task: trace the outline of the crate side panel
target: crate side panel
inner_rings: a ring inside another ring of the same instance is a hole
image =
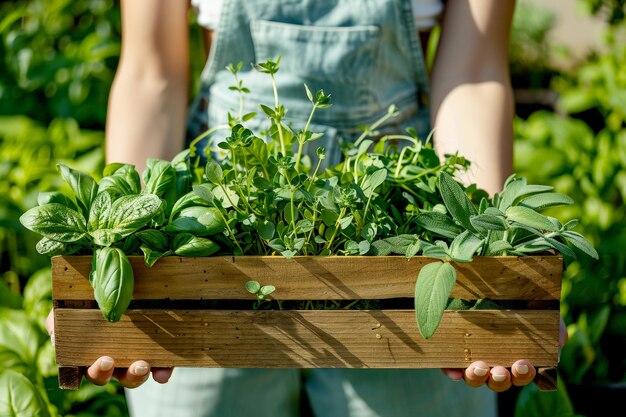
[[[440,326],[432,339],[424,340],[418,333],[413,312],[408,310],[334,311],[297,311],[131,310],[117,323],[106,323],[98,310],[55,309],[55,349],[60,366],[87,366],[103,354],[114,356],[117,366],[127,366],[137,359],[147,360],[153,366],[210,367],[287,367],[310,368],[324,367],[359,368],[420,368],[465,367],[475,360],[483,360],[490,364],[509,366],[520,358],[527,358],[536,366],[556,366],[558,349],[559,311],[518,311],[496,310],[468,311],[446,311]]]
[[[252,299],[243,286],[249,280],[257,280],[263,285],[273,284],[276,288],[273,297],[280,300],[365,299],[379,299],[401,297],[413,297],[415,281],[421,268],[435,259],[415,256],[409,260],[399,256],[372,257],[297,257],[288,260],[281,257],[219,257],[189,258],[172,256],[161,259],[151,268],[146,266],[141,257],[131,257],[135,278],[134,299]],[[491,298],[496,299],[560,300],[562,258],[554,256],[529,257],[475,257],[472,263],[454,264],[459,274],[451,297],[467,299]],[[52,267],[53,279],[53,295],[54,299],[81,300],[93,299],[93,291],[88,281],[92,258],[86,256],[53,257]]]

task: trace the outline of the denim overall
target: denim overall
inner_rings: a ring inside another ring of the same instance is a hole
[[[415,128],[425,139],[429,128],[427,110],[419,98],[428,92],[427,75],[409,0],[226,0],[223,7],[216,39],[202,77],[201,92],[191,107],[188,137],[192,139],[210,127],[226,123],[228,112],[237,113],[239,106],[239,96],[227,87],[235,85],[234,76],[224,68],[231,63],[245,62],[239,77],[252,92],[245,96],[243,113],[259,112],[258,103],[275,106],[270,76],[254,71],[249,64],[282,57],[276,79],[280,101],[288,110],[287,121],[296,130],[306,123],[311,108],[303,86],[305,82],[313,93],[319,89],[331,94],[332,108],[316,112],[311,131],[325,133],[308,152],[313,154],[316,147],[325,145],[330,165],[341,159],[340,141],[352,140],[360,134],[359,125],[370,124],[386,113],[389,106],[395,104],[401,114],[380,130],[402,131],[409,126]],[[437,369],[412,370],[394,369],[216,369],[176,368],[168,384],[160,385],[151,379],[139,388],[125,391],[132,417],[348,417],[394,417],[417,416],[440,417],[491,417],[496,415],[496,396],[485,387],[476,389],[448,379]],[[263,117],[258,116],[255,120],[245,123],[246,127],[260,131],[265,127]]]

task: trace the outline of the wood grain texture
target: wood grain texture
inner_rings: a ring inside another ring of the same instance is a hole
[[[106,323],[98,310],[72,309],[55,309],[55,345],[58,366],[87,366],[103,354],[111,355],[119,366],[126,366],[138,359],[145,359],[153,366],[206,367],[287,367],[308,368],[323,367],[378,368],[424,368],[465,367],[475,360],[484,360],[491,365],[510,366],[516,359],[527,358],[537,367],[554,367],[558,363],[559,311],[514,311],[508,310],[446,311],[440,326],[432,339],[424,340],[416,328],[414,312],[410,310],[342,311],[317,310],[309,311],[131,310],[117,323]]]
[[[436,259],[422,257],[406,258],[399,256],[371,257],[298,257],[288,260],[281,257],[246,256],[242,257],[209,257],[197,258],[172,256],[161,259],[151,268],[147,267],[141,257],[131,257],[135,278],[134,299],[168,299],[251,299],[244,287],[246,280],[257,280],[263,285],[273,284],[276,288],[273,298],[280,300],[300,300],[379,299],[401,297],[413,297],[415,281],[422,266]],[[470,300],[479,298],[539,300],[560,300],[560,294],[563,262],[560,256],[529,256],[525,257],[475,257],[472,263],[453,264],[457,270],[457,282],[451,296]],[[57,256],[52,258],[53,298],[72,300],[93,300],[93,291],[88,281],[88,276],[91,269],[91,256]]]
[[[72,390],[76,390],[80,388],[82,382],[84,371],[84,367],[74,366],[58,366],[58,374],[59,388],[64,389]]]

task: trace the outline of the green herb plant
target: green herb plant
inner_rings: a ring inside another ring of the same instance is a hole
[[[60,164],[61,175],[71,186],[74,196],[48,195],[21,217],[22,225],[44,236],[38,245],[39,252],[51,254],[85,253],[94,255],[91,282],[100,307],[106,319],[117,322],[127,307],[132,293],[132,270],[126,255],[143,253],[146,264],[152,266],[162,256],[261,255],[299,256],[400,255],[410,258],[419,255],[441,259],[424,267],[416,280],[415,303],[417,323],[424,338],[432,337],[447,305],[457,275],[453,262],[471,262],[474,255],[522,255],[552,251],[574,259],[574,247],[593,257],[597,254],[581,235],[571,230],[573,222],[564,224],[539,212],[543,208],[571,202],[569,197],[551,192],[551,187],[528,185],[524,179],[512,175],[502,192],[490,198],[474,185],[466,187],[453,178],[456,172],[467,168],[470,162],[458,155],[449,155],[441,162],[429,139],[422,141],[412,129],[403,134],[380,134],[378,129],[398,114],[394,106],[352,143],[344,144],[344,158],[339,164],[321,170],[325,149],[318,146],[314,159],[303,157],[303,146],[323,136],[309,129],[316,111],[330,108],[330,96],[321,90],[313,94],[306,85],[304,90],[311,105],[310,117],[302,129],[294,129],[279,98],[276,78],[281,58],[254,65],[253,69],[269,75],[275,92],[273,105],[259,104],[270,124],[265,132],[255,132],[244,125],[253,116],[238,114],[228,116],[228,135],[223,141],[212,141],[207,163],[201,167],[193,145],[170,161],[149,160],[141,189],[139,176],[131,165],[109,164],[100,182]],[[274,288],[249,281],[245,286],[262,304]],[[242,64],[229,66],[237,81],[233,89],[243,97],[248,91],[237,79]]]

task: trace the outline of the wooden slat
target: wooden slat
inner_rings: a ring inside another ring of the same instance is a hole
[[[134,299],[250,299],[251,295],[243,288],[246,281],[255,279],[263,285],[271,284],[277,287],[273,297],[280,300],[332,299],[378,299],[400,297],[413,297],[415,280],[421,267],[435,259],[416,257],[408,260],[400,256],[372,257],[298,257],[288,260],[281,257],[246,257],[167,257],[160,260],[152,268],[146,267],[141,257],[131,257],[135,278]],[[451,297],[467,299],[489,298],[496,299],[560,300],[562,258],[558,256],[529,256],[525,257],[475,257],[472,263],[454,264],[459,274]],[[93,291],[88,281],[88,276],[91,269],[91,258],[87,256],[58,256],[52,258],[53,298],[72,300],[93,300]]]
[[[409,310],[345,311],[301,311],[129,310],[119,323],[107,323],[98,310],[68,309],[55,309],[55,347],[58,366],[87,366],[103,354],[111,355],[119,366],[127,366],[137,359],[147,360],[152,366],[215,367],[289,367],[420,368],[465,367],[474,360],[483,360],[492,365],[510,366],[516,359],[527,358],[536,366],[556,367],[558,353],[559,311],[512,311],[508,310],[446,311],[439,328],[431,339],[425,341],[416,328],[414,312]]]

